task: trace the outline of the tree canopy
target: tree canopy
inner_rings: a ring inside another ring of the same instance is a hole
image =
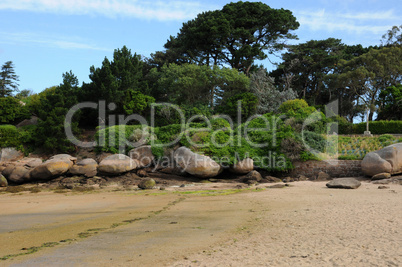
[[[165,45],[167,52],[186,57],[188,62],[192,63],[211,65],[228,65],[241,71],[248,74],[253,65],[255,60],[261,60],[266,58],[268,53],[281,49],[285,40],[297,38],[290,32],[299,28],[299,24],[291,11],[283,9],[274,9],[263,3],[259,2],[244,2],[240,1],[235,3],[230,3],[226,5],[220,10],[210,11],[199,14],[196,18],[185,23],[176,37],[171,37]]]

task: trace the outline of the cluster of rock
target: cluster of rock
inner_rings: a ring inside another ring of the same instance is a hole
[[[44,162],[39,158],[23,158],[19,160],[0,162],[0,174],[3,174],[0,183],[3,184],[10,182],[19,184],[28,182],[37,181],[51,180],[64,175],[79,176],[90,178],[98,175],[111,176],[115,176],[136,170],[141,174],[140,168],[149,167],[156,164],[155,159],[152,153],[151,146],[141,146],[129,152],[129,156],[121,154],[110,155],[99,160],[99,163],[92,158],[88,158],[78,161],[77,158],[67,154],[61,154],[53,156]],[[218,175],[224,170],[221,166],[209,157],[195,153],[185,147],[180,147],[174,151],[172,160],[175,169],[179,169],[179,172],[184,172],[196,177],[203,178],[210,178]],[[253,160],[246,159],[229,168],[232,172],[240,174],[246,174],[252,172],[254,168]],[[152,182],[146,180],[140,188],[149,188]]]
[[[380,150],[373,152],[368,153],[363,160],[361,164],[363,173],[368,176],[369,176],[374,180],[388,179],[393,175],[402,173],[402,143],[398,143],[386,147]]]
[[[394,182],[393,181],[390,176],[402,173],[402,143],[398,143],[386,147],[380,150],[368,153],[364,158],[361,163],[362,172],[367,176],[371,177],[374,184],[386,184]],[[359,181],[353,178],[343,178],[339,179],[334,179],[326,185],[331,188],[342,188],[353,189],[358,188],[361,184]]]
[[[185,147],[179,147],[172,152],[168,166],[161,166],[156,162],[150,146],[142,146],[129,151],[129,156],[121,154],[108,155],[97,160],[89,158],[78,161],[76,157],[65,154],[56,155],[45,161],[39,158],[21,158],[21,154],[12,150],[6,150],[6,153],[0,153],[0,186],[7,186],[8,182],[20,184],[28,182],[52,180],[61,176],[79,176],[89,178],[99,175],[108,176],[117,176],[135,170],[139,176],[148,176],[142,168],[153,166],[155,170],[167,173],[180,175],[184,173],[204,179],[216,177],[225,169],[210,157],[198,154]],[[392,175],[402,173],[402,143],[389,146],[379,151],[368,153],[362,162],[362,171],[374,180],[387,179]],[[293,182],[294,178],[279,179],[271,176],[262,177],[260,173],[254,170],[254,163],[252,159],[247,158],[229,167],[229,171],[239,176],[242,181],[250,185],[263,182]],[[341,188],[354,189],[360,187],[360,182],[352,178],[343,178],[341,179],[334,179],[326,185],[331,188]],[[323,181],[332,179],[328,174],[321,172],[315,179]],[[146,180],[139,188],[149,188],[154,186],[155,181]],[[296,180],[307,180],[307,177],[300,177]],[[15,161],[9,161],[13,156]]]

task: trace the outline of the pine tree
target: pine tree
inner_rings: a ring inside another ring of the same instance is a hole
[[[6,61],[8,62],[4,63],[1,69],[0,76],[0,97],[4,97],[9,96],[13,93],[11,92],[17,91],[18,93],[18,88],[19,84],[16,82],[19,81],[19,77],[15,74],[14,67],[12,61]]]

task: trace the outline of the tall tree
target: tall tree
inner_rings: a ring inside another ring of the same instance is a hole
[[[217,66],[211,67],[205,66],[200,66],[193,64],[184,64],[180,65],[170,64],[162,67],[160,71],[153,69],[153,75],[156,76],[158,81],[153,94],[159,96],[156,100],[169,102],[181,105],[207,105],[212,108],[217,105],[236,94],[248,91],[249,79],[245,74],[239,72],[235,69],[223,68]]]
[[[402,83],[401,85],[388,87],[380,92],[379,97],[378,103],[379,107],[377,120],[402,120]]]
[[[115,49],[111,62],[108,58],[104,59],[101,67],[95,68],[94,66],[90,67],[90,75],[91,83],[84,83],[82,87],[80,101],[96,101],[103,100],[109,103],[115,103],[117,107],[114,112],[121,114],[125,112],[124,107],[125,103],[127,106],[127,99],[131,99],[132,91],[138,91],[144,94],[148,94],[149,92],[147,84],[143,78],[143,62],[138,54],[132,54],[130,49],[123,45],[123,49]],[[82,123],[86,125],[97,124],[98,111],[94,110],[86,110]]]
[[[372,49],[367,53],[348,61],[341,61],[340,65],[343,69],[341,73],[337,74],[333,77],[337,82],[337,88],[344,88],[352,92],[356,95],[366,108],[370,109],[369,120],[372,120],[374,112],[375,112],[378,106],[378,98],[381,91],[391,86],[396,86],[402,83],[402,47],[384,47],[380,49]]]
[[[189,59],[190,63],[204,64],[209,65],[228,65],[241,71],[248,75],[255,61],[267,58],[267,52],[271,53],[280,49],[285,41],[289,39],[294,39],[297,37],[289,32],[297,29],[299,25],[291,11],[283,9],[274,9],[263,3],[259,2],[240,2],[226,4],[221,10],[212,11],[201,13],[194,19],[185,23],[176,37],[171,37],[165,45],[166,51],[175,51]]]
[[[261,68],[256,72],[253,73],[250,78],[250,91],[256,96],[258,101],[256,113],[263,114],[270,112],[276,112],[281,104],[285,101],[295,99],[298,95],[290,88],[285,88],[284,90],[280,90],[275,86],[273,78],[268,76],[267,70]]]
[[[15,91],[18,91],[18,86],[20,85],[16,82],[18,82],[20,77],[15,74],[14,65],[11,61],[6,61],[2,66],[0,74],[0,97],[4,97],[9,96]]]
[[[325,89],[324,77],[333,71],[338,61],[344,57],[344,53],[345,45],[341,43],[340,39],[329,38],[325,40],[313,40],[296,45],[289,46],[287,52],[282,55],[283,63],[271,74],[275,77],[284,80],[284,76],[290,74],[292,77],[292,81],[290,85],[298,94],[300,98],[306,99],[309,104],[314,105],[320,105],[329,101],[331,92]]]
[[[142,71],[143,63],[140,56],[136,54],[132,54],[130,49],[125,46],[121,49],[116,49],[114,52],[112,61],[106,58],[103,60],[101,68],[90,67],[90,73],[89,77],[92,83],[83,85],[83,92],[85,100],[104,100],[109,102],[113,102],[119,105],[123,102],[130,89],[142,91],[146,91],[146,87],[141,82],[143,75]]]
[[[402,25],[398,26],[393,26],[389,31],[388,29],[387,33],[382,36],[382,44],[385,46],[402,46]]]
[[[340,39],[329,38],[324,40],[313,40],[295,45],[288,46],[287,52],[282,55],[283,62],[270,75],[275,78],[276,84],[286,88],[291,88],[297,93],[299,98],[303,98],[311,105],[325,105],[338,98],[340,115],[352,119],[356,112],[354,102],[358,96],[349,90],[339,87],[330,79],[331,75],[343,71],[338,62],[343,59],[348,60],[368,52],[370,48],[365,48],[360,45],[349,46],[342,43]]]

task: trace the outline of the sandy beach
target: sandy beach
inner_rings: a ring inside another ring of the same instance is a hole
[[[365,182],[357,190],[327,189],[324,182],[296,182],[285,188],[265,188],[273,184],[264,184],[244,190],[236,190],[236,184],[212,184],[215,191],[210,191],[211,185],[196,184],[186,188],[168,188],[164,191],[155,190],[138,192],[128,191],[77,193],[58,194],[51,192],[12,194],[0,194],[1,211],[0,216],[0,266],[398,266],[402,265],[402,232],[400,226],[402,219],[402,186],[390,183],[386,189],[378,189],[378,185]]]

